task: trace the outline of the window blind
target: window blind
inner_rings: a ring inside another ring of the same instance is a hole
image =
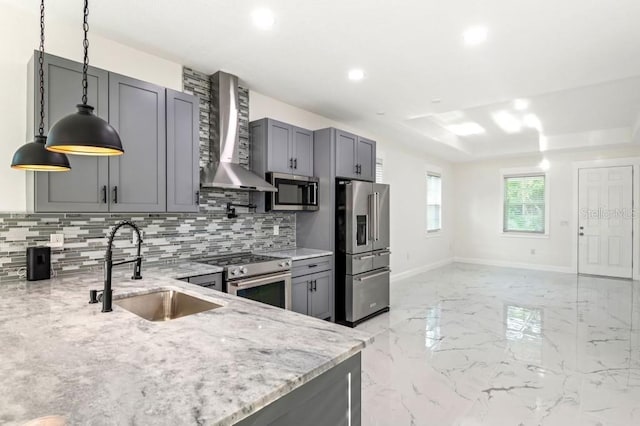
[[[428,173],[427,176],[427,209],[426,213],[427,225],[427,232],[433,232],[441,229],[441,201],[442,197],[441,190],[441,176],[436,174]]]
[[[381,158],[376,158],[376,173],[375,182],[378,183],[383,183],[383,159]]]
[[[503,228],[504,232],[520,232],[545,233],[545,175],[529,175],[527,176],[504,176],[504,209]]]

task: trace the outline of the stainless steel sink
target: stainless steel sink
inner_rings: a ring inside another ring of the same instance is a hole
[[[127,296],[114,300],[115,304],[149,321],[166,321],[222,307],[223,306],[171,289],[160,289],[150,293],[139,295]]]

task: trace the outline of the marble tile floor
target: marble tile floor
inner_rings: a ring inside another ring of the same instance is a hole
[[[376,333],[376,341],[363,352],[363,389],[362,400],[363,426],[438,425],[577,425],[600,426],[640,425],[640,282],[579,276],[566,274],[455,263],[408,279],[392,283],[390,312],[375,318],[357,327]]]

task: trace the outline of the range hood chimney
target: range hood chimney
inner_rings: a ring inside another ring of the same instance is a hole
[[[238,77],[218,70],[211,78],[212,92],[211,136],[209,150],[209,160],[206,165],[201,171],[201,183],[203,187],[232,189],[250,191],[277,192],[276,188],[259,176],[246,169],[239,164],[239,149],[240,145],[239,122],[239,110]]]

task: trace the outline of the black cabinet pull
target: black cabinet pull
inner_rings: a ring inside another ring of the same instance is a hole
[[[356,163],[355,168],[355,174],[358,174],[358,166]]]
[[[295,158],[294,161],[294,169],[297,169],[297,158]]]
[[[317,280],[313,280],[313,290],[314,292],[317,291]]]
[[[290,168],[292,169],[293,167],[293,158],[290,158],[289,163],[290,164],[289,167]]]
[[[199,205],[200,191],[196,191],[195,194],[195,204],[198,205]]]
[[[308,265],[308,268],[314,268],[318,266],[317,264],[312,264]]]
[[[114,204],[117,204],[118,202],[118,185],[114,186],[114,191],[113,189],[114,195]]]
[[[102,203],[105,204],[107,203],[107,187],[105,184],[102,188]]]
[[[313,291],[313,284],[312,286],[313,281],[307,281],[308,287],[308,289],[310,292]]]

